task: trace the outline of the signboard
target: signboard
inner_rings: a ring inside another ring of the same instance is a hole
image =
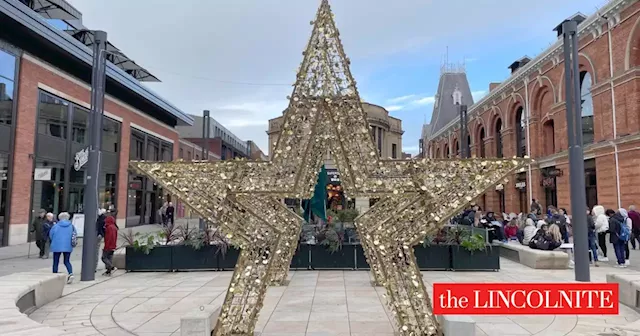
[[[37,181],[48,181],[52,179],[52,168],[35,168],[34,175],[34,180]]]
[[[0,180],[7,180],[8,178],[7,173],[9,172],[6,170],[0,170]]]
[[[516,189],[525,189],[526,187],[526,182],[522,181],[523,182],[517,182],[515,185]]]
[[[75,156],[74,168],[77,172],[78,171],[88,162],[89,158],[89,147],[86,148],[76,153]]]
[[[329,181],[329,183],[335,184],[339,184],[340,182],[339,174],[338,170],[332,169],[327,169],[326,171]]]
[[[503,184],[500,184],[496,185],[495,189],[496,191],[500,191],[504,190],[504,186]]]
[[[73,215],[71,222],[72,220],[72,225],[75,227],[77,234],[78,237],[83,237],[84,229],[84,221],[85,217],[84,214],[77,213]]]

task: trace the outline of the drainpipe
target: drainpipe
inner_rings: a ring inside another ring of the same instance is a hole
[[[610,85],[611,95],[613,127],[613,136],[614,140],[613,142],[615,163],[616,175],[616,184],[617,198],[618,208],[622,208],[621,199],[619,169],[619,160],[617,140],[616,110],[615,100],[615,96],[613,80],[614,76],[613,60],[612,51],[612,35],[611,37],[612,20],[608,20],[607,25],[608,42],[610,77]]]
[[[525,90],[525,107],[526,119],[525,117],[526,123],[527,151],[527,156],[531,159],[531,152],[530,129],[530,107],[528,85],[528,78],[525,78],[524,82]],[[531,164],[528,164],[528,171],[527,175],[528,183],[529,199],[527,204],[532,201],[533,197],[532,173]]]

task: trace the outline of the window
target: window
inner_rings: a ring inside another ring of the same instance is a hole
[[[39,105],[40,111],[38,119],[38,133],[41,134],[66,139],[67,137],[67,133],[68,103],[63,100],[41,92],[40,97],[40,103]]]
[[[167,162],[172,161],[173,156],[172,149],[172,145],[169,143],[162,143],[161,148],[161,160]]]
[[[103,117],[102,134],[102,150],[108,152],[112,152],[116,153],[119,152],[120,127],[120,123],[107,117]]]
[[[543,125],[543,154],[544,156],[551,155],[555,153],[555,139],[554,120],[553,119],[546,121]]]
[[[503,157],[503,149],[502,128],[502,120],[498,119],[495,126],[496,149],[496,155],[499,159]]]
[[[184,152],[183,148],[179,148],[179,157],[180,159],[184,159]]]
[[[81,144],[88,144],[89,142],[87,129],[89,124],[89,113],[87,110],[80,108],[76,106],[73,106],[72,121],[72,133],[71,135],[72,141]]]
[[[378,128],[378,137],[377,142],[379,155],[382,155],[382,141],[383,135],[382,128]]]
[[[592,80],[591,76],[588,72],[584,71],[580,73],[581,87],[581,104],[582,126],[582,130],[583,144],[590,144],[594,142],[594,121],[593,123],[594,112],[593,101],[591,91],[592,84]]]
[[[192,153],[191,151],[187,151],[187,160],[190,161],[192,160]]]
[[[145,160],[144,151],[144,135],[140,134],[137,132],[132,132],[130,143],[130,160]]]
[[[480,130],[478,147],[479,149],[479,156],[483,158],[486,157],[485,137],[485,132],[484,128],[481,128]]]
[[[200,158],[198,154],[197,155],[196,153],[195,158],[196,161],[200,160]]]
[[[526,154],[526,116],[523,107],[519,107],[516,112],[515,124],[516,136],[516,152],[518,157],[524,157]]]
[[[445,145],[444,152],[444,154],[443,152],[445,158],[450,158],[450,153],[449,146],[447,145]]]
[[[150,161],[160,161],[160,145],[159,140],[148,136],[147,141],[147,148],[145,160]]]
[[[392,158],[395,159],[397,158],[397,146],[396,144],[392,144]]]
[[[14,83],[17,61],[15,56],[0,49],[0,124],[5,124],[9,125],[12,124],[12,115],[14,96]]]

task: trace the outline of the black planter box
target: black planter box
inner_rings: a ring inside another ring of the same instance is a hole
[[[355,249],[356,257],[356,269],[369,269],[371,268],[368,262],[367,261],[362,245],[358,244],[354,245]]]
[[[418,245],[414,247],[414,255],[415,255],[417,264],[420,270],[450,270],[452,267],[452,262],[451,249],[459,248],[456,246],[434,244],[429,246]]]
[[[309,269],[310,265],[309,259],[310,253],[310,249],[308,244],[299,244],[291,261],[290,268],[293,269]]]
[[[218,249],[216,246],[204,246],[197,250],[190,246],[184,245],[171,246],[172,252],[172,266],[173,270],[214,270],[218,269],[218,259],[216,253]]]
[[[325,245],[309,245],[311,252],[311,268],[315,270],[318,269],[356,269],[355,254],[355,245],[345,244],[337,251],[332,253]]]
[[[218,263],[218,270],[234,270],[238,260],[240,254],[240,250],[230,245],[224,254],[222,251],[217,251]]]
[[[130,247],[126,247],[125,264],[127,271],[172,271],[172,256],[173,246],[156,246],[147,254],[134,248],[129,246]]]
[[[474,251],[473,253],[460,246],[451,246],[451,253],[452,269],[455,271],[459,270],[466,271],[485,271],[489,270],[498,271],[500,268],[500,256],[499,247],[488,245],[484,251]]]

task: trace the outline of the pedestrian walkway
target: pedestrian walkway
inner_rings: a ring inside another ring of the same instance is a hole
[[[150,335],[167,336],[180,334],[180,317],[187,312],[199,309],[203,305],[221,305],[232,273],[226,272],[158,273],[126,273],[119,270],[115,277],[78,290],[75,289],[86,284],[71,284],[65,291],[65,296],[35,311],[30,317],[39,322],[66,331],[67,335],[137,335],[141,336]],[[393,320],[384,303],[384,288],[371,288],[369,272],[364,271],[297,271],[290,274],[291,281],[288,287],[270,287],[256,329],[263,336],[394,336]],[[609,328],[625,325],[640,319],[640,313],[622,305],[618,316],[473,316],[477,324],[476,336],[504,336],[525,335],[548,336],[595,336],[607,332]],[[573,270],[535,270],[502,258],[502,270],[498,272],[423,272],[429,292],[434,282],[573,282]],[[605,266],[592,269],[592,281],[606,282],[606,273],[634,271]]]

